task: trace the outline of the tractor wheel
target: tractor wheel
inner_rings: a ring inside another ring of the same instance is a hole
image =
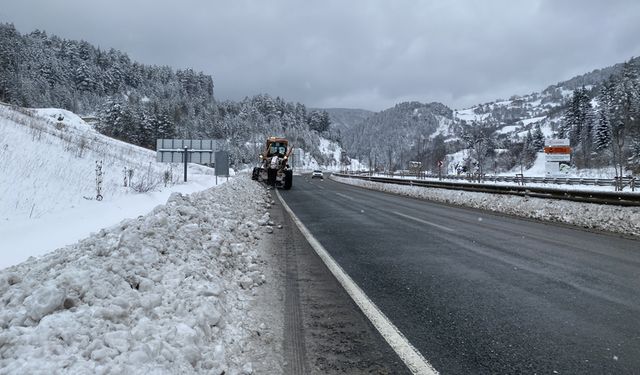
[[[292,170],[286,170],[285,173],[283,184],[283,188],[284,190],[288,190],[291,189],[293,176]]]
[[[252,177],[251,175],[252,180],[258,180],[259,175],[260,171],[260,168],[258,167],[254,167],[252,173]]]

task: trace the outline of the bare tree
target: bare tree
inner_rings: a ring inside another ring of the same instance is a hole
[[[491,124],[487,122],[480,122],[474,121],[469,125],[465,125],[462,136],[463,140],[470,151],[470,155],[477,163],[478,173],[483,176],[485,163],[487,162],[487,158],[493,149],[493,135],[495,131],[495,127]]]

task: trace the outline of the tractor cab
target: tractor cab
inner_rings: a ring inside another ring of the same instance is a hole
[[[283,156],[287,155],[288,147],[288,141],[283,138],[271,137],[267,139],[265,151],[266,157],[270,157],[274,155],[278,155]]]

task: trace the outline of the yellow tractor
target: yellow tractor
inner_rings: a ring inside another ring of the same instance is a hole
[[[275,162],[276,173],[274,182],[276,186],[280,186],[287,191],[292,188],[293,171],[289,164],[289,161],[293,147],[289,147],[289,143],[287,139],[278,137],[269,137],[266,141],[265,150],[259,155],[260,161],[259,166],[254,167],[252,174],[252,179],[262,182],[268,183],[268,171],[271,166]]]

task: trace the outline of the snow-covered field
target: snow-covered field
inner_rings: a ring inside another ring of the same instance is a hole
[[[525,197],[468,192],[462,191],[387,184],[362,180],[330,176],[336,181],[366,188],[376,190],[439,202],[476,208],[512,215],[530,218],[544,221],[561,223],[626,235],[640,236],[640,207],[622,207]]]
[[[474,112],[474,107],[455,111],[454,116],[461,120],[464,120],[469,122],[474,121],[481,121],[487,118],[489,115],[488,113],[482,114],[478,114]]]
[[[103,228],[112,226],[127,218],[134,218],[145,214],[158,205],[165,203],[172,192],[178,192],[186,194],[206,189],[215,185],[215,180],[209,175],[204,175],[192,173],[189,183],[174,185],[162,190],[140,194],[128,194],[117,197],[107,197],[101,202],[93,200],[84,200],[41,216],[35,218],[19,217],[0,219],[0,269],[22,262],[32,256],[40,256],[57,249],[76,242]],[[221,185],[224,180],[218,181]]]
[[[180,166],[156,162],[155,152],[112,139],[99,134],[73,112],[57,109],[24,109],[20,111],[7,107],[0,107],[0,173],[3,177],[0,181],[0,220],[11,220],[23,218],[37,218],[96,197],[96,162],[102,162],[103,181],[101,187],[101,194],[107,202],[119,197],[136,193],[133,189],[155,191],[155,187],[163,187],[166,171],[168,184],[179,182],[182,176]],[[213,175],[213,170],[192,165],[195,173]],[[124,188],[124,179],[130,169],[133,176]]]

